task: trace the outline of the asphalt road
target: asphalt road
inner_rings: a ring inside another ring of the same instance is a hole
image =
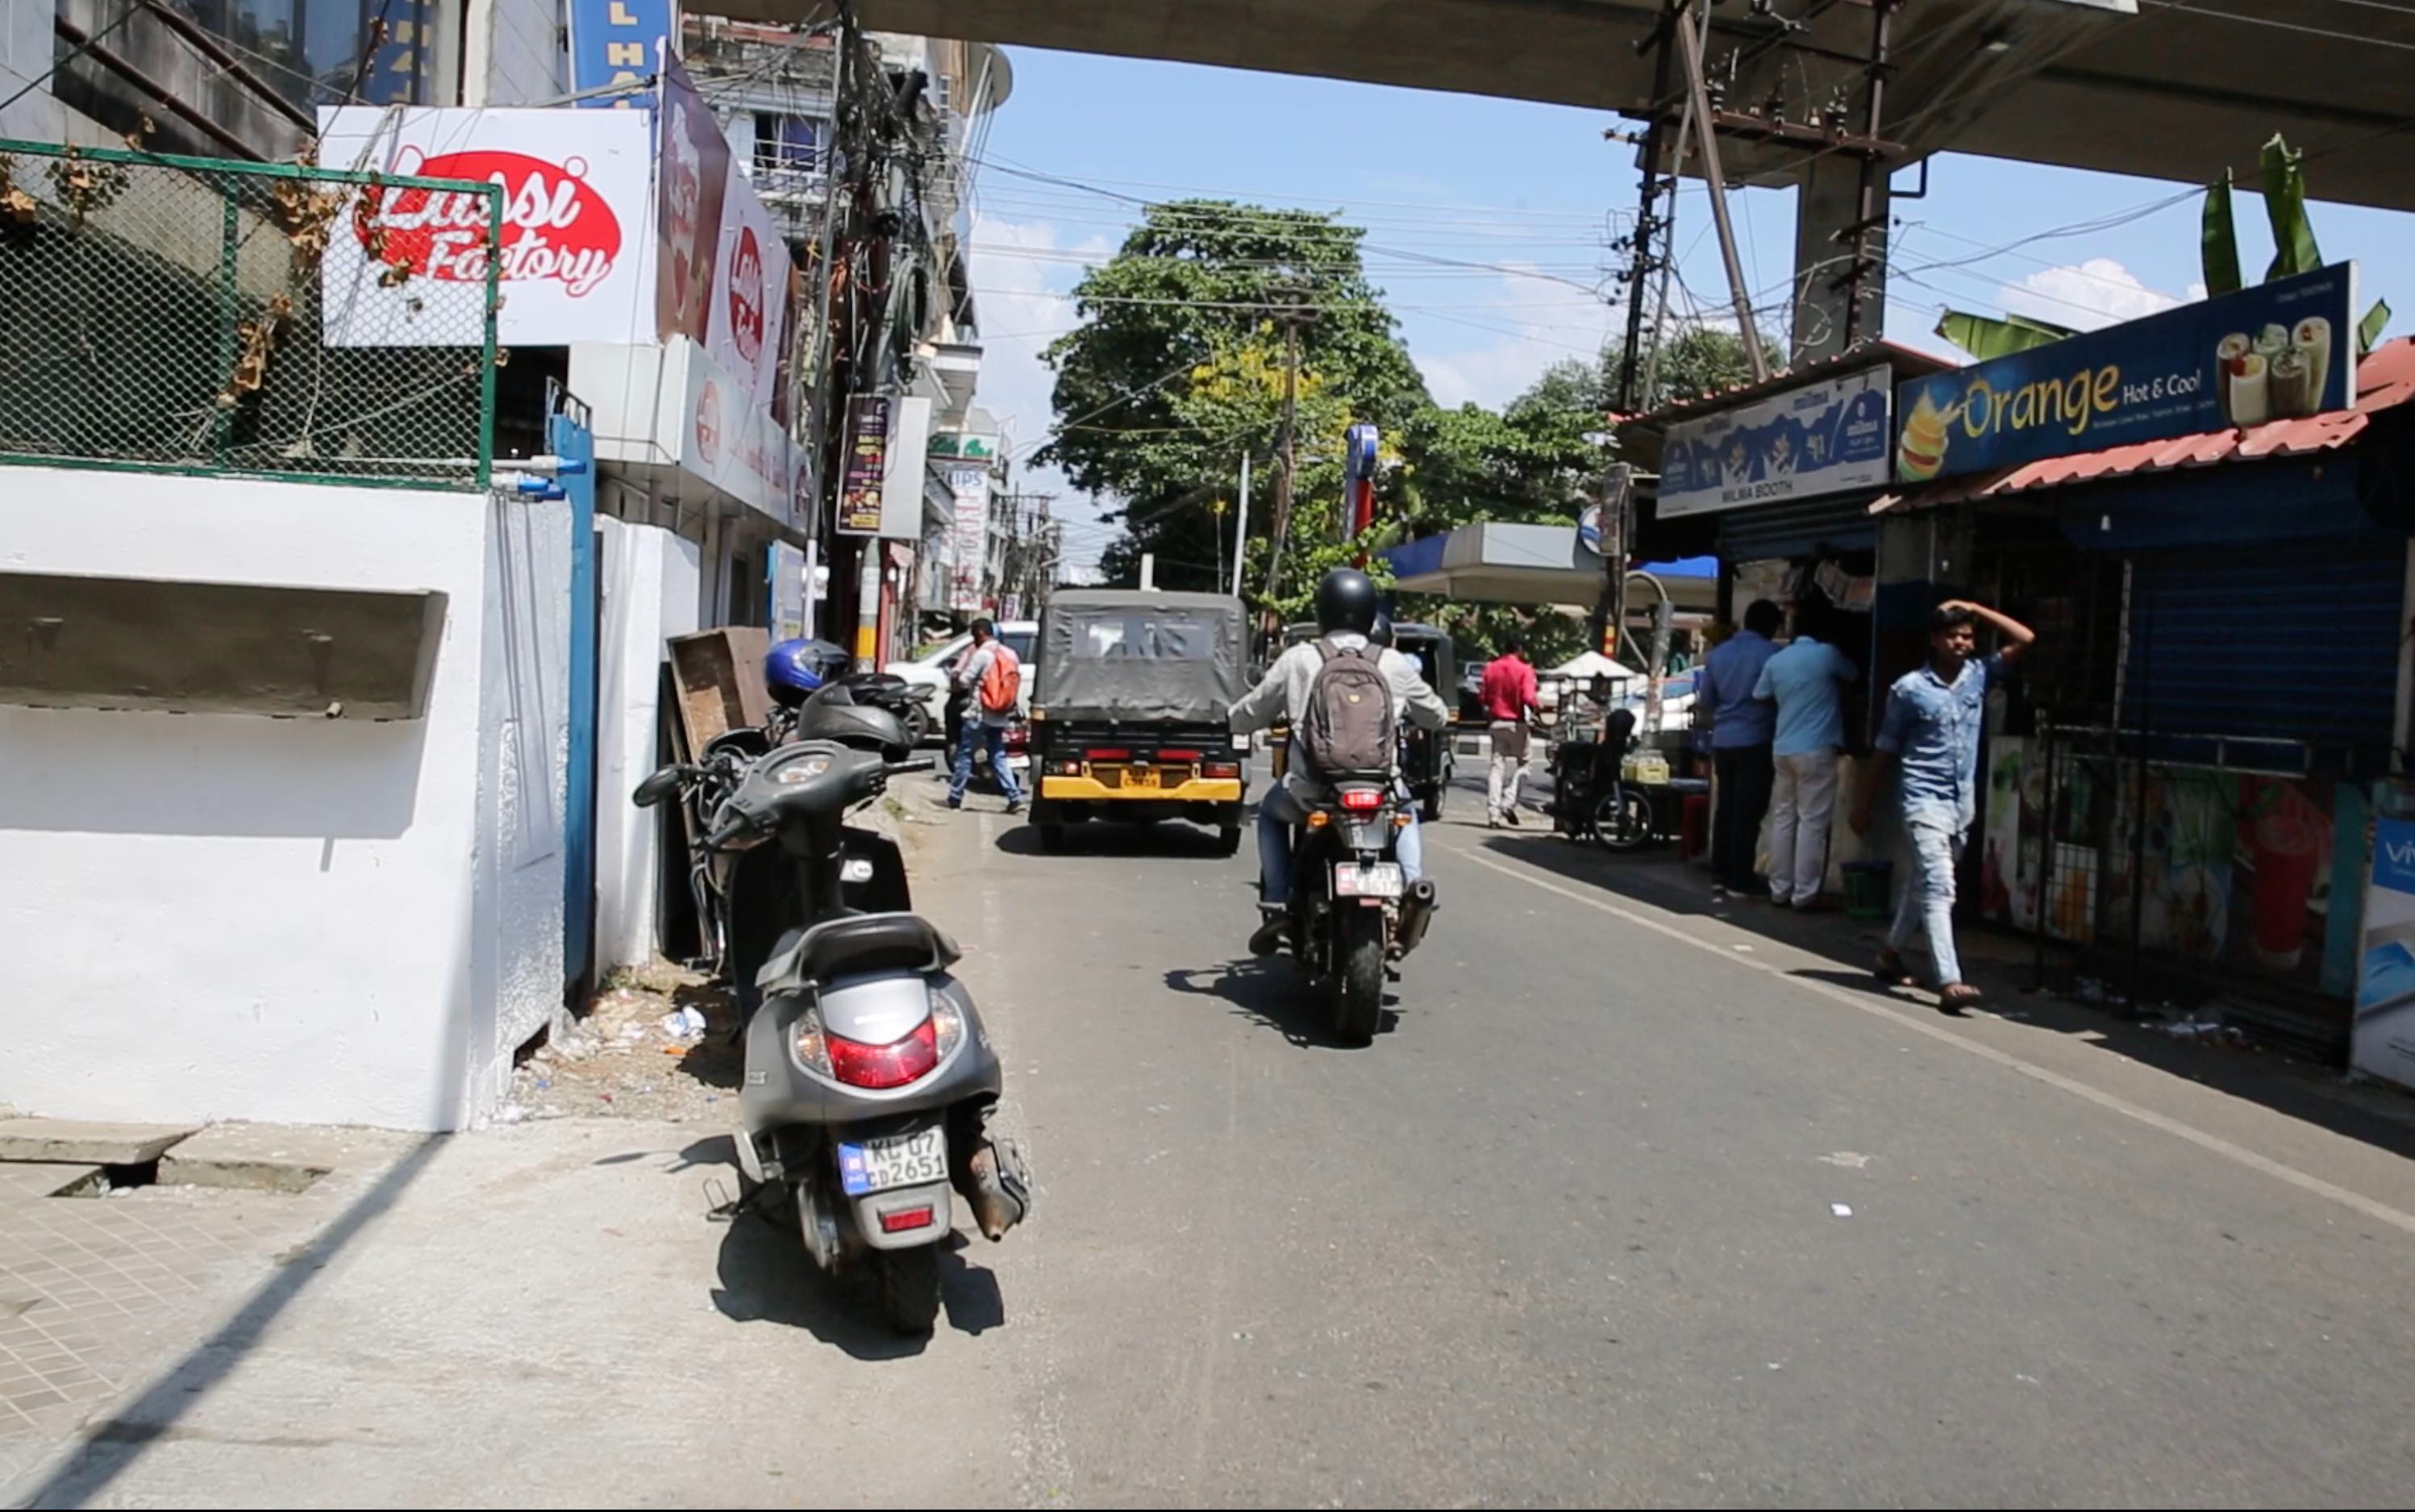
[[[1428,844],[1445,906],[1372,1047],[1334,1047],[1289,966],[1243,960],[1252,861],[1213,859],[1203,831],[1097,831],[1047,857],[989,803],[927,831],[918,901],[972,948],[963,968],[1009,1060],[1012,1104],[1043,1183],[1035,1220],[999,1248],[973,1240],[950,1266],[947,1324],[928,1345],[899,1349],[812,1276],[780,1235],[701,1220],[714,1144],[694,1129],[565,1120],[454,1140],[344,1246],[284,1273],[284,1298],[187,1360],[46,1490],[52,1504],[1254,1505],[2403,1504],[2415,1478],[2415,1177],[2407,1122],[2167,1040],[2151,1065],[2090,1015],[1949,1018],[1753,926],[1632,896],[1644,871],[1536,836],[1445,822]]]

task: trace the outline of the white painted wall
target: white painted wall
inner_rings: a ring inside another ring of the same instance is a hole
[[[599,637],[598,841],[597,845],[598,957],[602,967],[645,963],[654,955],[657,913],[656,876],[658,862],[654,814],[636,808],[629,796],[658,763],[658,693],[668,637],[698,630],[701,575],[701,547],[662,528],[599,517],[603,601]]]
[[[459,1127],[491,1107],[512,1030],[561,993],[561,861],[507,849],[523,812],[508,691],[499,691],[514,634],[541,678],[561,666],[561,614],[535,606],[567,591],[537,543],[563,538],[555,515],[468,494],[15,468],[0,469],[0,568],[445,592],[449,602],[426,717],[392,723],[0,707],[0,930],[11,966],[9,1041],[0,1059],[0,1103],[70,1117],[352,1122],[412,1129]],[[555,785],[567,725],[561,694],[550,691],[542,715],[521,715]],[[517,550],[532,576],[555,574],[509,633],[497,590]],[[546,800],[558,834],[558,785]]]
[[[562,43],[562,0],[469,0],[464,29],[467,52],[463,104],[477,106],[547,105],[566,92],[566,63]]]

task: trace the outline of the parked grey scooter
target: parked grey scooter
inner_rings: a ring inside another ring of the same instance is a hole
[[[1031,1183],[1018,1149],[985,1131],[1003,1086],[999,1063],[968,992],[949,972],[961,952],[938,928],[909,911],[903,867],[894,868],[874,913],[848,907],[848,889],[872,883],[876,872],[844,816],[882,794],[891,776],[930,768],[931,759],[896,759],[910,748],[898,717],[832,688],[815,696],[801,712],[796,741],[761,756],[715,811],[698,850],[718,854],[776,844],[785,866],[738,868],[739,886],[775,891],[771,900],[733,900],[733,929],[778,929],[771,943],[731,940],[735,959],[762,961],[744,1033],[744,1074],[734,1137],[750,1208],[792,1200],[808,1254],[833,1275],[869,1265],[889,1324],[908,1335],[928,1333],[939,1311],[939,1253],[952,1232],[952,1193],[962,1193],[983,1233],[995,1242],[1028,1212]],[[683,768],[665,768],[637,790],[639,805],[660,801],[681,787]]]

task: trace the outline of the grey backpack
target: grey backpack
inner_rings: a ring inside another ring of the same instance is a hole
[[[1327,638],[1315,642],[1322,661],[1310,685],[1306,704],[1294,734],[1296,753],[1305,769],[1328,781],[1389,778],[1396,756],[1399,730],[1389,683],[1380,666],[1380,652],[1372,645],[1344,648]]]

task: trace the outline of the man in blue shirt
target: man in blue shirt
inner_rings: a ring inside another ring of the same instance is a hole
[[[1755,891],[1754,871],[1760,828],[1768,809],[1773,783],[1772,744],[1776,720],[1775,708],[1754,696],[1762,672],[1777,650],[1771,638],[1784,619],[1777,605],[1765,599],[1753,602],[1746,612],[1743,629],[1711,651],[1698,676],[1696,708],[1712,711],[1711,741],[1717,785],[1712,855],[1715,891],[1750,894]]]
[[[1931,618],[1932,660],[1893,684],[1874,758],[1863,774],[1851,820],[1857,834],[1868,832],[1876,789],[1889,771],[1900,770],[1899,796],[1913,862],[1876,969],[1882,979],[1898,985],[1911,981],[1899,951],[1925,928],[1942,1003],[1951,1012],[1979,1000],[1979,991],[1962,981],[1952,933],[1957,861],[1975,815],[1977,766],[1987,692],[2035,638],[2031,628],[1994,609],[1958,599],[1938,606]],[[1977,621],[1983,620],[1999,632],[2004,644],[1994,655],[1975,660]]]
[[[1754,690],[1756,697],[1776,703],[1770,883],[1773,902],[1808,911],[1822,908],[1827,846],[1837,800],[1838,757],[1845,739],[1840,692],[1857,674],[1853,663],[1830,641],[1832,614],[1823,598],[1811,598],[1798,609],[1798,635],[1766,663]]]

